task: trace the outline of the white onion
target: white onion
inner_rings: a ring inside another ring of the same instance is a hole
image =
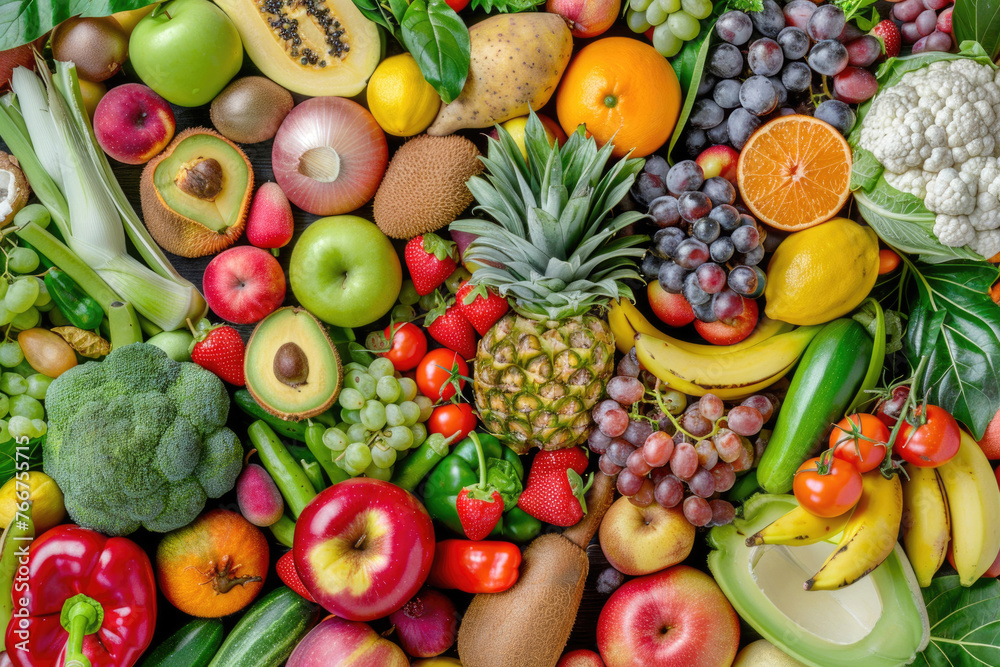
[[[369,112],[357,103],[340,97],[319,97],[306,100],[298,105],[286,116],[275,137],[272,150],[272,166],[276,181],[292,203],[308,212],[319,215],[335,215],[355,211],[373,197],[387,166],[388,150],[384,133]]]

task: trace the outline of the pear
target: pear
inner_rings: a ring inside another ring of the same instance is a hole
[[[564,19],[555,13],[532,13],[501,14],[490,17],[470,27],[471,62],[468,76],[460,95],[449,104],[443,104],[427,133],[434,136],[444,136],[461,129],[488,127],[528,113],[529,109],[541,109],[553,95],[571,56],[573,45],[571,32]]]

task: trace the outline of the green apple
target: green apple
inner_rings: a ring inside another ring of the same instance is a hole
[[[242,42],[235,26],[224,12],[208,0],[171,0],[160,5],[137,23],[130,37],[129,55],[133,68],[143,82],[171,103],[188,107],[201,106],[211,101],[241,69],[243,57]]]
[[[357,216],[343,215],[322,218],[312,223],[305,231],[294,246],[290,260],[289,277],[292,290],[301,305],[326,323],[349,328],[364,326],[377,320],[390,310],[398,297],[402,280],[402,271],[399,258],[391,242],[375,224]]]

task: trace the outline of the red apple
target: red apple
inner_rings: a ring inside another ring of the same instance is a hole
[[[599,655],[593,651],[585,649],[579,649],[565,653],[560,659],[555,667],[605,667],[605,664]]]
[[[740,629],[738,616],[712,577],[691,567],[678,565],[657,573],[631,580],[618,589],[608,600],[598,617],[597,642],[601,656],[608,667],[729,667],[735,658],[739,644]]]
[[[368,621],[386,616],[399,609],[418,592],[430,572],[435,545],[432,521],[423,506],[412,494],[388,482],[370,478],[355,478],[333,485],[322,492],[303,510],[296,523],[293,548],[296,568],[305,587],[317,602],[333,614],[349,620]]]
[[[99,145],[113,159],[128,164],[144,164],[163,150],[173,138],[175,129],[175,118],[168,102],[146,85],[134,83],[127,83],[110,89],[100,100],[94,112],[94,131]]]
[[[647,291],[648,300],[653,313],[662,321],[672,327],[680,327],[688,325],[695,320],[695,315],[689,302],[680,294],[674,294],[666,291],[659,285],[658,281],[653,281],[648,284]]]
[[[546,11],[561,15],[567,22],[574,37],[581,38],[588,38],[598,36],[609,29],[621,12],[621,0],[547,0]]]
[[[703,170],[705,179],[720,176],[728,180],[735,186],[737,185],[737,168],[739,153],[729,146],[721,145],[714,145],[702,151],[695,161]]]
[[[382,637],[365,623],[348,621],[338,617],[328,617],[308,633],[297,645],[286,663],[286,667],[391,667],[408,667],[409,662],[403,650],[389,640]]]
[[[22,66],[34,71],[36,64],[34,56],[34,51],[35,45],[29,43],[8,50],[0,51],[0,91],[5,91],[10,89],[11,78],[13,71],[16,67]],[[37,49],[42,50],[46,37],[41,39]]]
[[[208,305],[218,316],[227,321],[239,324],[247,324],[257,322],[278,308],[285,298],[286,284],[284,273],[277,260],[270,252],[251,246],[237,246],[221,252],[206,267],[203,278],[203,291]]]
[[[696,321],[694,325],[697,332],[708,342],[717,345],[730,345],[740,342],[749,336],[757,325],[759,314],[758,306],[756,300],[743,298],[744,308],[742,313],[734,319],[729,321],[720,320],[710,323]]]

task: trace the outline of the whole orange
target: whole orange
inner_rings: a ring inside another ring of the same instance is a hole
[[[581,124],[585,125],[587,133],[595,138],[599,145],[614,141],[613,155],[620,158],[633,149],[632,157],[645,157],[657,150],[669,139],[678,118],[681,104],[680,84],[670,64],[651,45],[626,37],[609,37],[597,40],[581,50],[570,63],[563,77],[557,96],[557,115],[562,128],[570,135]]]

